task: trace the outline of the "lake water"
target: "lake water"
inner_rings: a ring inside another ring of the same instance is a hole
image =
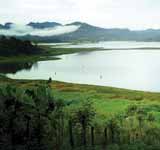
[[[62,59],[51,61],[42,61],[38,62],[34,65],[30,66],[25,64],[26,69],[22,68],[11,73],[7,72],[8,77],[16,79],[48,79],[50,76],[54,80],[76,83],[88,84],[97,85],[110,86],[131,89],[149,91],[155,91],[160,92],[160,50],[158,50],[160,43],[156,42],[152,42],[148,43],[144,42],[103,42],[101,43],[83,44],[73,45],[69,45],[68,43],[66,47],[101,47],[109,49],[122,49],[120,50],[109,50],[78,53],[58,56]],[[135,50],[121,50],[127,48],[131,49],[134,48],[138,48]],[[58,46],[63,46],[62,44]]]
[[[128,41],[117,41],[119,42],[112,41],[108,41],[110,42],[105,42],[89,43],[81,43],[77,44],[63,43],[50,43],[50,46],[56,47],[60,47],[75,48],[96,48],[113,49],[135,49],[142,48],[140,49],[145,48],[145,49],[154,48],[160,48],[160,42],[144,42]],[[46,44],[41,44],[44,45]]]

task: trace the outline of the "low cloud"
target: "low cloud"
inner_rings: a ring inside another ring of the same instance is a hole
[[[53,36],[60,35],[73,32],[79,29],[80,26],[73,25],[63,26],[58,26],[51,28],[40,29],[36,29],[30,26],[26,25],[22,25],[12,24],[10,27],[10,29],[0,29],[0,35],[11,36],[23,36],[27,35],[38,36]]]

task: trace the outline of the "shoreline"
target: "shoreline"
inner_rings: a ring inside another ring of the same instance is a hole
[[[73,104],[68,107],[65,108],[69,110],[70,111],[73,107],[77,107],[84,101],[91,101],[97,113],[97,116],[99,116],[99,120],[101,121],[105,120],[106,116],[108,118],[112,116],[117,114],[122,113],[131,105],[148,106],[152,106],[150,107],[157,105],[159,106],[160,98],[160,93],[148,92],[132,90],[103,86],[76,84],[70,83],[55,81],[54,80],[49,84],[53,92],[55,99],[64,101],[65,103],[69,103]],[[46,80],[16,80],[7,78],[1,75],[0,78],[0,86],[11,85],[17,88],[24,89],[34,88],[38,85],[43,85],[48,84]]]
[[[74,86],[86,88],[90,88],[95,89],[99,88],[103,89],[108,90],[108,89],[113,90],[116,92],[120,91],[123,92],[137,93],[150,94],[154,94],[158,95],[156,94],[160,95],[160,92],[142,91],[144,90],[135,90],[131,89],[123,88],[108,86],[97,85],[87,84],[74,83],[68,82],[66,82],[54,80],[51,83],[51,85],[55,85],[53,84],[57,85],[62,84],[67,86],[71,86],[74,87]],[[9,78],[2,74],[0,74],[0,83],[4,82],[7,83],[11,83],[9,82],[21,84],[22,82],[22,84],[24,83],[28,84],[26,83],[45,83],[43,84],[47,83],[48,80],[42,79],[13,79]]]
[[[53,60],[62,59],[58,57],[61,55],[72,54],[82,52],[102,51],[109,51],[128,50],[160,50],[160,48],[158,47],[150,47],[132,48],[97,48],[99,47],[91,48],[66,48],[56,47],[52,47],[48,45],[40,45],[40,49],[41,48],[44,50],[43,53],[35,55],[25,55],[9,56],[0,56],[0,65],[1,63],[20,62],[33,62],[42,61]]]
[[[98,51],[103,49],[91,48],[53,48],[49,46],[40,46],[40,48],[42,48],[44,50],[43,53],[35,55],[25,55],[9,56],[10,57],[4,56],[0,56],[0,63],[4,63],[17,62],[34,62],[41,61],[54,60],[61,59],[57,56],[67,54],[71,54],[81,52]]]

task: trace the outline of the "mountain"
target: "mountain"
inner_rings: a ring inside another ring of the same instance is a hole
[[[72,22],[74,23],[66,24],[66,26],[76,25],[74,26],[80,26],[79,29],[73,32],[56,36],[44,37],[39,37],[40,42],[41,41],[50,42],[58,41],[61,42],[80,41],[128,41],[160,41],[160,30],[158,29],[152,29],[133,31],[126,28],[123,29],[119,28],[114,28],[108,29],[95,26],[86,23],[80,22]],[[36,36],[35,41],[37,38]]]
[[[4,28],[3,27],[2,23],[1,25],[0,23],[0,29]]]
[[[59,35],[51,36],[34,36],[28,35],[18,38],[25,39],[34,40],[42,42],[61,42],[80,41],[128,41],[126,40],[131,41],[160,41],[160,29],[151,29],[134,31],[124,28],[125,29],[117,28],[110,28],[112,29],[103,28],[95,26],[82,22],[74,22],[72,23],[64,25],[67,26],[79,26],[79,27],[76,31],[63,34]],[[58,26],[63,26],[62,24],[55,22],[40,22],[42,23],[36,22],[31,22],[27,24],[27,25],[32,27],[36,29],[40,29],[51,28]],[[5,23],[7,24],[3,25],[0,24],[0,29],[9,29],[12,23]]]
[[[86,23],[76,22],[72,23],[67,25],[78,25],[81,27],[76,31],[65,35],[61,35],[61,38],[73,40],[91,40],[95,41],[99,40],[97,41],[106,40],[114,40],[119,39],[123,36],[124,36],[130,32],[129,29],[107,29],[94,26],[90,25]]]
[[[10,29],[10,28],[13,23],[9,22],[5,23],[4,25],[0,24],[0,29]]]
[[[61,26],[61,24],[56,22],[41,22],[43,23],[35,22],[37,23],[33,22],[31,22],[26,25],[30,26],[34,28],[41,29],[48,28],[52,28],[57,26]]]
[[[67,40],[67,39],[72,41],[73,40],[78,40],[82,41],[86,40],[91,41],[119,41],[123,40],[126,41],[128,40],[133,41],[131,40],[138,41],[160,41],[160,30],[158,29],[152,29],[133,31],[126,28],[122,29],[120,28],[115,28],[109,29],[93,26],[86,23],[76,22],[72,23],[68,25],[79,25],[80,27],[77,31],[67,34],[59,36],[61,40],[62,39]]]

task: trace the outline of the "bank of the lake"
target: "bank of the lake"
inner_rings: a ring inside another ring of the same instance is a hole
[[[99,86],[90,85],[76,84],[62,82],[56,81],[51,81],[50,85],[53,91],[53,93],[56,99],[60,99],[64,101],[69,104],[70,104],[68,108],[66,108],[70,110],[74,107],[78,107],[79,104],[83,101],[88,101],[88,100],[92,101],[97,113],[97,118],[100,122],[102,121],[103,123],[104,118],[108,117],[112,117],[113,115],[117,115],[122,113],[127,109],[129,105],[137,105],[140,107],[145,107],[149,109],[146,111],[152,112],[158,122],[160,122],[160,119],[159,114],[160,114],[159,110],[155,110],[156,106],[160,106],[160,93],[147,92],[131,90],[124,89],[111,87]],[[7,78],[1,75],[0,80],[0,84],[4,84],[8,83],[14,85],[18,87],[25,88],[33,87],[39,84],[45,84],[48,82],[45,80],[15,80]]]
[[[44,46],[40,45],[42,46],[38,46],[43,50],[42,53],[31,55],[24,55],[8,56],[0,56],[0,63],[17,62],[34,62],[41,61],[54,60],[59,59],[58,56],[58,55],[69,54],[80,52],[84,52],[100,50],[102,49],[90,48],[55,48],[48,45],[42,45]]]

